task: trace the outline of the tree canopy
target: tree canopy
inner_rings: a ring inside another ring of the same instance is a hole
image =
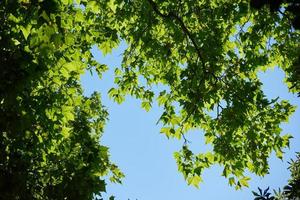
[[[107,117],[107,112],[101,103],[99,94],[95,93],[89,97],[83,96],[80,84],[80,76],[86,69],[96,68],[100,75],[106,67],[97,63],[90,54],[90,49],[96,41],[105,41],[109,38],[96,15],[90,11],[85,11],[67,1],[0,1],[0,14],[1,30],[0,35],[1,51],[0,110],[1,135],[0,186],[1,199],[92,199],[93,195],[105,191],[105,183],[102,177],[112,172],[111,181],[120,182],[120,178],[123,176],[116,166],[109,161],[108,148],[98,143]]]
[[[283,1],[277,10],[271,10],[264,6],[260,10],[250,7],[249,0],[175,0],[100,0],[2,0],[0,4],[0,63],[2,71],[0,81],[0,146],[1,150],[0,167],[0,189],[5,199],[86,199],[90,199],[96,194],[105,191],[105,177],[110,173],[112,182],[120,182],[123,175],[117,167],[109,159],[108,148],[102,145],[100,139],[108,114],[101,102],[100,94],[95,93],[89,97],[84,96],[80,83],[80,75],[89,70],[98,72],[99,77],[107,69],[106,65],[96,62],[90,51],[95,44],[105,54],[109,53],[124,40],[128,46],[124,53],[122,65],[115,70],[115,82],[118,86],[109,91],[110,97],[120,104],[128,94],[142,100],[142,108],[148,111],[155,100],[164,110],[159,120],[164,125],[161,131],[169,138],[176,138],[185,140],[182,149],[174,155],[180,171],[188,183],[196,186],[202,181],[201,176],[203,170],[215,164],[221,164],[224,168],[222,175],[228,178],[229,184],[238,188],[248,185],[249,178],[245,174],[246,169],[260,176],[267,174],[269,168],[267,159],[273,151],[282,159],[283,148],[288,147],[291,135],[281,133],[280,123],[286,122],[295,109],[287,100],[268,99],[262,90],[262,84],[258,77],[258,73],[278,65],[286,74],[286,82],[291,92],[300,92],[299,70],[300,36],[292,19],[299,17],[289,9],[292,1]],[[206,143],[212,146],[213,150],[209,152],[191,152],[184,134],[193,129],[203,130]],[[156,94],[151,86],[158,84],[166,86]]]

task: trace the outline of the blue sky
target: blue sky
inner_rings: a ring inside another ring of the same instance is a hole
[[[115,195],[118,200],[191,200],[209,199],[210,200],[224,199],[237,200],[252,200],[253,198],[251,191],[256,190],[258,186],[262,188],[270,187],[276,189],[285,185],[289,176],[288,166],[287,161],[295,157],[295,152],[300,150],[300,125],[298,122],[300,118],[300,112],[298,108],[287,124],[282,124],[283,133],[290,133],[295,137],[291,140],[290,149],[286,149],[283,161],[279,160],[273,154],[270,160],[270,174],[262,178],[257,176],[251,175],[250,187],[237,191],[228,185],[228,181],[221,175],[223,169],[219,166],[215,166],[205,171],[203,177],[204,182],[200,185],[199,189],[187,185],[182,176],[177,170],[176,162],[173,158],[173,153],[181,148],[183,142],[173,139],[168,139],[163,135],[159,133],[161,125],[155,125],[162,111],[155,103],[149,112],[144,111],[140,105],[140,101],[128,96],[125,102],[119,105],[108,98],[107,91],[114,86],[113,79],[113,70],[116,66],[120,66],[122,55],[125,45],[123,44],[117,49],[110,54],[104,57],[99,51],[93,48],[93,53],[98,61],[110,66],[110,70],[104,73],[101,80],[97,77],[96,72],[92,77],[89,72],[82,76],[82,83],[86,95],[90,94],[94,91],[99,91],[102,96],[102,100],[109,113],[109,117],[102,140],[102,143],[110,148],[111,160],[119,166],[126,176],[123,181],[123,185],[117,184],[108,184],[106,193]],[[288,99],[294,105],[300,106],[300,99],[293,94],[288,93],[287,87],[283,83],[284,73],[276,68],[260,74],[264,84],[263,89],[269,98],[275,98],[279,96],[282,99]],[[187,138],[192,142],[190,145],[195,152],[202,151],[207,148],[204,143],[203,131],[199,130],[187,133]]]

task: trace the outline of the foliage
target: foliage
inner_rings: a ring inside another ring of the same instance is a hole
[[[203,0],[199,1],[183,0],[176,2],[172,0],[100,0],[2,0],[0,4],[0,54],[2,71],[0,76],[0,104],[1,192],[6,199],[88,199],[105,189],[103,176],[112,173],[111,181],[120,182],[122,174],[115,165],[109,161],[107,148],[98,143],[108,114],[101,104],[99,94],[94,94],[90,97],[84,97],[80,84],[80,75],[87,70],[95,69],[100,76],[108,67],[95,61],[89,49],[96,44],[104,54],[108,53],[123,40],[128,44],[121,67],[115,70],[115,82],[118,87],[110,89],[109,94],[116,102],[121,103],[128,94],[140,99],[143,108],[149,110],[155,99],[164,109],[159,121],[164,125],[161,130],[167,137],[185,140],[182,150],[175,153],[178,168],[189,184],[198,186],[203,170],[214,164],[225,166],[222,175],[229,179],[229,184],[238,188],[248,185],[249,178],[243,173],[247,170],[260,176],[266,175],[269,168],[267,159],[274,150],[280,159],[284,148],[289,146],[290,135],[281,135],[280,123],[286,122],[295,109],[289,102],[278,98],[271,100],[266,98],[262,90],[262,84],[258,77],[258,72],[277,66],[286,71],[286,82],[292,92],[300,92],[300,86],[296,85],[294,64],[299,56],[299,32],[292,29],[288,18],[277,12],[270,13],[268,9],[257,10],[250,8],[248,0]],[[202,130],[207,144],[212,145],[213,151],[194,153],[189,148],[185,134],[192,129]],[[151,88],[156,84],[166,85],[165,89],[156,94]]]
[[[286,197],[293,200],[298,198],[300,199],[300,161],[300,151],[299,153],[298,151],[296,160],[291,160],[289,170],[290,168],[291,173],[291,177],[289,181],[288,180],[288,185],[285,186],[283,192]]]
[[[84,11],[70,1],[49,0],[45,1],[11,0],[0,1],[0,21],[1,25],[0,38],[0,64],[1,68],[0,83],[0,172],[0,189],[1,199],[91,199],[93,195],[105,191],[105,182],[103,177],[109,173],[113,174],[111,180],[118,183],[123,175],[114,164],[109,161],[108,148],[99,144],[99,142],[108,113],[101,104],[99,93],[95,93],[88,97],[83,96],[83,92],[80,85],[80,76],[86,69],[95,68],[101,74],[107,67],[96,62],[90,52],[91,48],[98,40],[99,44],[108,40],[115,33],[105,29],[102,23],[90,9],[85,9]]]
[[[288,17],[291,21],[292,25],[294,28],[299,30],[300,28],[300,6],[299,1],[295,0],[272,0],[274,1],[268,0],[251,0],[250,2],[250,6],[256,9],[260,9],[268,5],[270,12],[279,12],[286,17]],[[285,12],[287,12],[293,16],[291,18],[281,11],[283,4],[285,4],[284,9]]]
[[[288,185],[287,185],[283,187],[283,191],[279,188],[278,192],[274,190],[274,196],[270,196],[271,194],[269,191],[268,193],[269,187],[262,193],[262,189],[258,188],[259,192],[259,194],[255,192],[251,192],[256,196],[254,200],[263,200],[267,199],[274,200],[296,200],[300,199],[300,186],[299,188],[300,182],[300,154],[298,151],[297,155],[296,160],[291,160],[290,164],[289,169],[291,173],[291,177],[288,182]]]
[[[253,192],[252,192],[255,197],[255,199],[253,200],[273,200],[276,198],[272,196],[270,198],[271,193],[269,192],[267,191],[269,191],[269,187],[263,191],[258,187],[259,193]]]
[[[250,6],[255,9],[259,9],[257,10],[263,9],[266,5],[268,9],[269,8],[270,12],[272,13],[276,12],[281,14],[281,16],[288,19],[293,28],[297,29],[295,30],[300,30],[300,2],[296,0],[279,0],[275,1],[263,0],[251,0],[250,2]],[[293,89],[295,86],[299,91],[300,77],[300,56],[298,55],[296,60],[294,61],[291,69],[292,73],[289,78],[289,82],[293,83],[290,89]],[[300,97],[300,92],[298,92],[298,97]]]
[[[293,83],[292,78],[295,73],[292,66],[299,54],[299,33],[291,28],[289,19],[276,12],[272,13],[267,9],[257,10],[250,8],[249,1],[244,0],[192,1],[187,0],[178,2],[153,0],[135,1],[107,1],[107,16],[111,19],[109,26],[118,30],[121,38],[126,41],[128,45],[121,68],[117,69],[115,81],[119,86],[110,90],[110,95],[118,102],[122,102],[128,93],[142,100],[142,107],[149,109],[155,99],[164,109],[159,121],[165,126],[160,131],[169,138],[182,138],[185,142],[181,151],[174,153],[178,168],[188,183],[197,186],[201,180],[201,175],[204,169],[214,164],[219,164],[224,167],[222,175],[228,178],[229,184],[238,188],[248,185],[249,178],[243,173],[247,170],[260,176],[267,174],[269,168],[267,159],[274,150],[278,157],[282,158],[282,149],[289,146],[290,135],[281,135],[280,123],[288,121],[295,108],[286,101],[270,100],[266,98],[261,88],[262,84],[258,77],[257,73],[279,65],[286,73],[286,81],[292,92],[300,91],[298,87],[292,87]],[[192,129],[203,130],[206,143],[212,146],[213,151],[196,153],[189,150],[185,134]],[[167,88],[156,95],[151,89],[152,84],[165,84]]]

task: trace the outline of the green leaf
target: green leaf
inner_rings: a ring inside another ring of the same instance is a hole
[[[100,46],[99,44],[98,47],[102,52],[105,56],[106,55],[112,52],[112,49],[117,46],[117,42],[116,42],[111,39],[101,42]]]
[[[92,0],[90,1],[88,1],[87,5],[87,9],[92,11],[93,13],[98,14],[100,13],[100,8],[97,2]]]
[[[70,135],[71,128],[69,127],[63,127],[61,133],[63,136],[63,137],[68,138]]]
[[[229,185],[231,186],[235,185],[235,181],[234,177],[230,177],[229,180]]]
[[[50,22],[50,19],[45,11],[43,11],[41,15],[45,21],[46,20],[48,22]]]
[[[22,26],[20,26],[20,30],[21,30],[23,35],[26,40],[27,40],[28,37],[30,33],[32,26],[31,24],[27,24],[27,26],[26,27]]]
[[[199,183],[203,181],[202,180],[200,176],[196,175],[195,176],[188,178],[188,184],[191,185],[192,185],[198,188],[199,187]]]
[[[108,92],[108,94],[110,98],[114,98],[114,96],[115,96],[119,93],[117,89],[113,88],[111,88]]]
[[[243,177],[243,178],[239,180],[239,182],[242,186],[249,187],[249,183],[250,177]]]
[[[8,20],[12,21],[16,23],[19,23],[20,22],[20,18],[15,16],[11,13],[9,13],[8,18]]]
[[[74,0],[61,0],[64,5],[68,5],[74,2],[72,1]]]
[[[215,138],[212,136],[205,136],[205,144],[211,144],[214,140]]]
[[[146,110],[148,112],[151,108],[151,103],[147,101],[143,101],[145,102],[141,102],[143,103],[141,104],[142,108]]]
[[[276,154],[276,158],[277,157],[282,160],[283,158],[283,153],[281,149],[275,149]]]
[[[115,3],[115,0],[109,0],[108,5],[108,6],[115,14],[117,6]]]
[[[13,40],[14,45],[19,46],[17,45],[22,44],[16,39],[12,38],[12,42]]]
[[[162,133],[166,135],[167,136],[171,135],[170,134],[170,129],[172,128],[164,127],[160,129],[160,133]]]

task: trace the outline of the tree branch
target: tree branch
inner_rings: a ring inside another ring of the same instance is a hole
[[[172,12],[172,11],[167,14],[161,13],[156,3],[152,0],[147,0],[153,9],[156,14],[163,18],[167,18],[176,20],[179,24],[182,30],[187,37],[192,43],[196,51],[198,56],[201,61],[203,70],[204,73],[208,73],[207,72],[205,68],[205,64],[203,56],[199,46],[198,47],[197,43],[193,37],[191,33],[188,29],[186,25],[184,23],[181,17],[176,14],[177,13]]]

